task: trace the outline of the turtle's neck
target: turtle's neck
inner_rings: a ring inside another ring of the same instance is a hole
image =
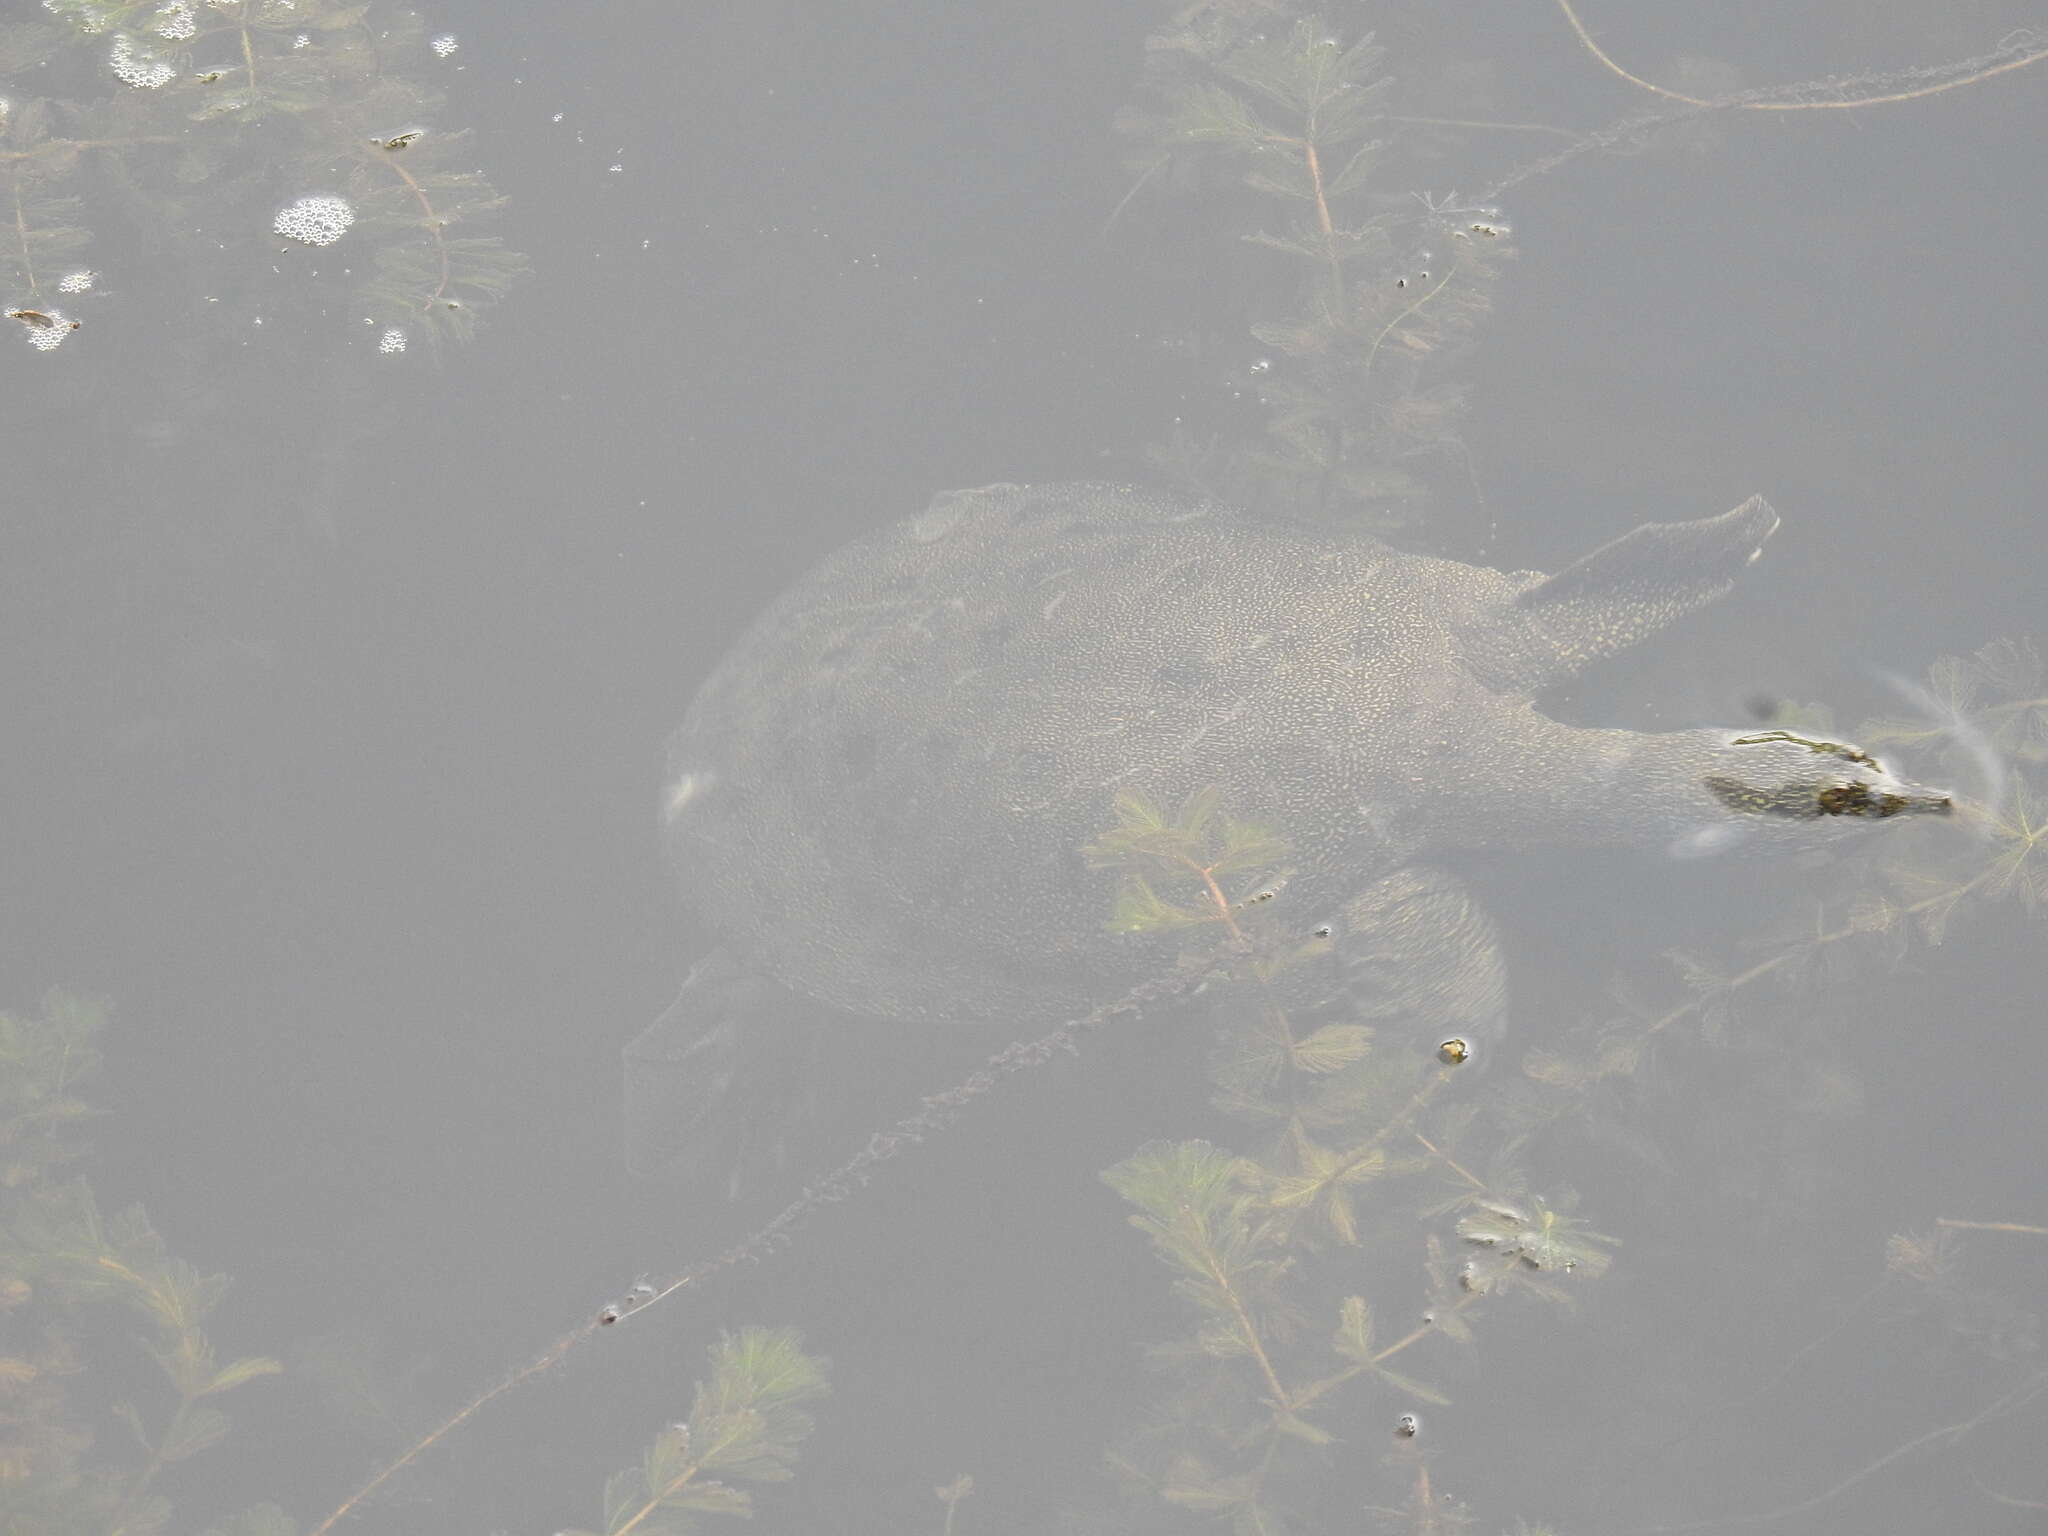
[[[1439,747],[1424,803],[1425,835],[1439,847],[1509,848],[1567,844],[1716,848],[1736,839],[1784,851],[1819,846],[1857,829],[1923,813],[1947,813],[1950,796],[1897,779],[1855,747],[1774,730],[1701,729],[1663,733],[1579,729],[1528,711],[1494,711]]]
[[[1563,845],[1657,846],[1730,819],[1704,783],[1708,766],[1730,732],[1711,729],[1656,733],[1570,727],[1531,711],[1466,734],[1457,748],[1438,759],[1429,800],[1430,839],[1440,846],[1471,848],[1534,848]]]

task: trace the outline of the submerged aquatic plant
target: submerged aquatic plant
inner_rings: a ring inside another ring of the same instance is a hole
[[[1943,657],[1930,668],[1919,715],[1867,719],[1854,734],[1873,748],[1905,750],[1934,760],[1951,779],[1980,784],[1980,796],[1960,803],[1971,837],[1893,839],[1843,855],[1841,871],[1798,922],[1748,940],[1743,955],[1728,962],[1684,951],[1669,956],[1687,995],[1667,1008],[1653,1008],[1625,991],[1623,1013],[1578,1026],[1557,1048],[1533,1048],[1524,1068],[1531,1078],[1576,1092],[1641,1070],[1667,1037],[1689,1025],[1712,1041],[1724,1038],[1744,1003],[1766,983],[1792,987],[1841,978],[1850,962],[1876,959],[1894,966],[1916,947],[1943,944],[1956,918],[2010,902],[2027,919],[2048,911],[2048,669],[2031,637],[1995,641],[1968,657]],[[1806,710],[1800,724],[1826,731],[1826,712]]]
[[[1703,1212],[1721,1197],[1760,1233],[1801,1213],[1823,1187],[1799,1178],[1796,1147],[1757,1130],[1737,1133],[1707,1104],[1682,1114],[1668,1099],[1663,1061],[1679,1048],[1721,1056],[1755,1082],[1825,1094],[1828,1078],[1799,1073],[1826,1050],[1801,1022],[1849,1009],[1917,950],[1947,941],[1959,919],[2007,909],[2029,923],[2048,910],[2048,672],[2032,642],[2017,639],[1934,664],[1918,717],[1867,721],[1857,739],[1917,751],[1966,783],[1973,771],[1993,795],[1965,806],[1979,837],[1896,839],[1849,857],[1813,897],[1813,917],[1749,941],[1745,964],[1675,956],[1686,995],[1673,1005],[1590,1022],[1525,1051],[1522,1076],[1447,1095],[1456,1060],[1426,1070],[1410,1053],[1378,1051],[1367,1028],[1318,1049],[1316,1033],[1297,1041],[1272,985],[1285,977],[1249,936],[1232,943],[1243,987],[1225,994],[1213,1074],[1219,1107],[1265,1135],[1249,1156],[1202,1141],[1152,1143],[1104,1174],[1168,1273],[1187,1331],[1149,1351],[1172,1385],[1109,1459],[1127,1495],[1120,1531],[1173,1530],[1167,1509],[1208,1512],[1248,1532],[1324,1527],[1343,1510],[1368,1510],[1406,1531],[1457,1529],[1412,1444],[1379,1462],[1329,1451],[1390,1423],[1400,1443],[1416,1437],[1403,1405],[1445,1403],[1441,1385],[1413,1372],[1429,1339],[1470,1346],[1477,1316],[1513,1294],[1570,1305],[1612,1264],[1615,1241],[1582,1222],[1571,1193],[1537,1196],[1529,1170],[1547,1141],[1594,1136],[1629,1153],[1646,1176],[1671,1177],[1679,1144],[1698,1137],[1754,1151],[1739,1164],[1722,1149],[1726,1194],[1674,1186],[1673,1206]],[[1956,1230],[2048,1231],[2025,1223],[1945,1221],[1934,1233],[1894,1232],[1878,1280],[1782,1365],[1785,1372],[1852,1325],[1923,1339],[1932,1359],[1963,1350],[2005,1383],[1985,1408],[1926,1442],[1946,1444],[2024,1409],[2047,1391],[2037,1315],[1994,1281],[1962,1278]],[[1089,849],[1198,864],[1217,850],[1179,823],[1231,825],[1221,807],[1198,795],[1178,819],[1120,802],[1120,832]],[[1359,1289],[1361,1252],[1387,1284],[1386,1254],[1413,1253],[1421,1284],[1392,1301]],[[1744,1094],[1735,1112],[1795,1124],[1800,1106],[1784,1089]],[[1916,1438],[1784,1512],[1822,1505],[1922,1442]],[[1199,902],[1162,902],[1176,928],[1196,935]],[[1823,710],[1780,715],[1803,733],[1831,733]],[[1207,916],[1218,924],[1232,907],[1212,890]],[[1768,980],[1786,994],[1775,1006],[1758,1002]],[[1388,1314],[1421,1319],[1387,1337]]]
[[[171,1527],[182,1464],[220,1446],[233,1426],[219,1400],[284,1368],[268,1355],[220,1361],[205,1326],[228,1287],[226,1276],[205,1274],[170,1252],[139,1206],[103,1214],[90,1184],[72,1169],[90,1151],[77,1133],[97,1111],[77,1091],[100,1071],[105,1011],[90,1001],[53,991],[35,1017],[0,1012],[0,1408],[0,1532],[40,1536],[148,1536]],[[723,1478],[759,1484],[786,1481],[813,1423],[807,1406],[826,1395],[829,1361],[805,1352],[793,1330],[745,1327],[713,1344],[688,1417],[658,1433],[639,1466],[616,1473],[605,1485],[602,1536],[687,1536],[702,1514],[750,1515],[754,1496]],[[132,1380],[101,1350],[112,1310],[138,1317],[161,1383]],[[297,1520],[275,1503],[260,1503],[209,1529],[208,1536],[298,1536]],[[324,1340],[328,1374],[344,1370],[365,1397],[378,1390],[359,1346]]]
[[[566,1536],[682,1536],[700,1528],[696,1516],[710,1514],[748,1517],[754,1513],[753,1494],[719,1477],[760,1483],[786,1481],[813,1420],[803,1405],[826,1395],[828,1361],[804,1353],[794,1331],[750,1327],[721,1338],[709,1351],[710,1376],[697,1384],[690,1418],[670,1425],[655,1437],[639,1466],[619,1471],[607,1482],[604,1498],[605,1520],[600,1532],[569,1532]]]
[[[1518,1144],[1496,1145],[1480,1173],[1464,1162],[1472,1107],[1446,1104],[1443,1092],[1466,1058],[1449,1050],[1432,1066],[1403,1051],[1375,1052],[1370,1027],[1340,1020],[1298,1037],[1278,989],[1295,957],[1257,937],[1262,916],[1225,897],[1207,864],[1233,845],[1250,845],[1260,907],[1286,901],[1272,868],[1286,851],[1269,833],[1246,836],[1206,791],[1170,819],[1126,795],[1117,802],[1118,828],[1088,849],[1097,864],[1182,866],[1204,894],[1185,907],[1151,897],[1173,928],[1191,928],[1202,915],[1226,927],[1225,949],[1238,955],[1239,985],[1221,992],[1221,1045],[1211,1065],[1219,1106],[1259,1134],[1257,1155],[1234,1154],[1204,1140],[1151,1143],[1102,1176],[1136,1211],[1130,1218],[1173,1277],[1172,1291],[1193,1330],[1149,1350],[1174,1383],[1145,1424],[1109,1455],[1127,1498],[1128,1529],[1149,1530],[1165,1508],[1227,1517],[1239,1531],[1278,1531],[1312,1511],[1359,1506],[1374,1489],[1358,1464],[1334,1474],[1328,1448],[1357,1438],[1360,1423],[1402,1424],[1402,1407],[1448,1403],[1440,1388],[1407,1372],[1409,1353],[1432,1338],[1471,1344],[1475,1309],[1517,1293],[1564,1304],[1609,1266],[1612,1241],[1579,1223],[1571,1196],[1549,1201],[1528,1194]],[[1350,1256],[1365,1246],[1368,1228],[1387,1244],[1413,1245],[1419,1228],[1419,1322],[1389,1336]]]
[[[127,225],[151,251],[151,268],[122,275],[154,303],[198,309],[228,297],[230,308],[324,316],[332,306],[389,350],[471,337],[478,319],[527,269],[487,226],[505,201],[474,166],[466,130],[442,125],[444,99],[424,74],[434,63],[418,13],[402,6],[321,0],[206,0],[48,0],[45,19],[0,25],[0,80],[17,95],[0,105],[0,198],[7,202],[0,262],[13,312],[39,346],[90,315],[99,274],[83,269],[96,225]],[[331,247],[348,259],[324,267],[312,253]]]
[[[0,1304],[6,1311],[5,1354],[0,1356],[0,1530],[145,1536],[166,1526],[174,1507],[164,1490],[175,1467],[217,1446],[232,1428],[219,1399],[282,1368],[266,1355],[219,1360],[205,1326],[227,1287],[226,1276],[205,1274],[171,1253],[138,1205],[105,1215],[86,1179],[66,1172],[88,1152],[77,1132],[94,1111],[77,1090],[98,1071],[105,1012],[84,999],[52,992],[34,1018],[0,1012]],[[124,1309],[144,1325],[143,1343],[162,1380],[154,1384],[130,1379],[94,1342],[108,1329],[110,1309]]]
[[[1425,196],[1389,201],[1377,177],[1387,82],[1378,72],[1383,53],[1368,33],[1348,43],[1316,16],[1284,21],[1246,7],[1229,16],[1216,7],[1199,27],[1159,34],[1147,58],[1143,103],[1118,120],[1140,185],[1196,189],[1231,201],[1242,239],[1270,256],[1243,274],[1244,292],[1219,307],[1244,318],[1242,332],[1205,337],[1197,349],[1206,359],[1230,358],[1260,409],[1255,435],[1220,427],[1202,437],[1185,428],[1153,457],[1181,483],[1272,515],[1378,529],[1414,522],[1421,510],[1427,462],[1458,452],[1467,381],[1454,374],[1512,248],[1510,228],[1496,208]],[[1232,197],[1219,181],[1248,190]]]
[[[1569,1303],[1610,1265],[1615,1241],[1581,1223],[1569,1193],[1532,1187],[1540,1137],[1592,1114],[1594,1093],[1652,1073],[1655,1041],[1772,975],[1792,973],[1789,958],[1738,971],[1697,961],[1698,990],[1675,1010],[1593,1031],[1591,1069],[1575,1070],[1576,1047],[1532,1054],[1529,1076],[1478,1095],[1451,1093],[1470,1046],[1447,1039],[1436,1063],[1377,1048],[1370,1026],[1338,1020],[1299,1032],[1277,996],[1293,957],[1265,939],[1261,912],[1284,898],[1286,845],[1209,794],[1169,812],[1127,797],[1086,854],[1126,874],[1107,922],[1125,931],[1188,938],[1182,969],[999,1057],[882,1131],[750,1237],[632,1298],[630,1313],[786,1243],[797,1226],[1014,1075],[1056,1056],[1089,1030],[1215,986],[1229,1022],[1212,1074],[1219,1106],[1246,1126],[1247,1154],[1192,1137],[1150,1143],[1104,1174],[1170,1277],[1181,1313],[1179,1334],[1153,1352],[1170,1381],[1153,1414],[1110,1458],[1131,1500],[1109,1529],[1179,1529],[1222,1515],[1239,1531],[1279,1531],[1296,1512],[1327,1514],[1316,1528],[1343,1529],[1372,1513],[1416,1532],[1463,1528],[1463,1512],[1444,1504],[1411,1403],[1443,1401],[1432,1356],[1474,1342],[1477,1322],[1514,1297]],[[1148,106],[1127,121],[1144,190],[1226,180],[1242,190],[1232,240],[1256,261],[1240,327],[1203,341],[1210,354],[1257,342],[1273,351],[1255,377],[1269,414],[1251,431],[1184,438],[1169,457],[1199,487],[1283,516],[1381,524],[1413,518],[1430,458],[1454,448],[1461,387],[1444,366],[1468,342],[1507,250],[1507,231],[1490,209],[1425,197],[1391,208],[1369,201],[1378,57],[1368,38],[1347,45],[1310,21],[1258,32],[1282,7],[1259,0],[1184,9],[1186,27],[1156,39]],[[702,1432],[659,1436],[647,1464],[615,1478],[606,1529],[648,1528],[668,1491],[695,1487]],[[465,1405],[376,1475],[368,1492],[493,1400],[631,1314],[616,1304]],[[1375,1440],[1393,1443],[1384,1477],[1364,1457],[1332,1455]],[[938,1492],[952,1530],[967,1483]],[[1961,877],[1973,900],[1999,882],[1982,871]],[[327,1531],[364,1496],[358,1492],[315,1529]],[[1825,927],[1806,946],[1841,942]]]
[[[1082,851],[1092,867],[1120,869],[1122,873],[1109,926],[1115,932],[1147,933],[1217,922],[1241,939],[1234,911],[1270,900],[1284,882],[1286,846],[1261,826],[1236,820],[1221,811],[1221,791],[1213,786],[1188,798],[1171,818],[1138,791],[1120,791],[1113,804],[1118,824]],[[1238,882],[1246,876],[1256,881],[1241,899],[1227,897],[1220,881]],[[1181,899],[1169,900],[1155,888],[1164,881],[1189,887]]]

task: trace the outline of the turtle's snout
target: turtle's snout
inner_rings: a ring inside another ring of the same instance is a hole
[[[1880,768],[1824,785],[1816,795],[1817,813],[1823,816],[1859,816],[1883,819],[1901,815],[1924,814],[1949,815],[1953,810],[1953,798],[1946,792],[1918,787],[1892,777]]]
[[[1738,816],[1817,821],[1846,818],[1877,820],[1920,814],[1949,815],[1955,807],[1950,792],[1916,785],[1891,775],[1871,754],[1851,744],[1802,737],[1786,731],[1774,730],[1734,737],[1727,742],[1726,772],[1707,774],[1704,785],[1726,810]]]

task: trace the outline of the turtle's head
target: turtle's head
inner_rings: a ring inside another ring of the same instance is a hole
[[[1688,796],[1699,813],[1699,825],[1685,830],[1672,848],[1680,855],[1706,855],[1752,841],[1778,851],[1817,845],[1863,826],[1919,815],[1949,815],[1954,808],[1950,793],[1912,784],[1889,773],[1871,754],[1851,744],[1802,736],[1781,729],[1741,733],[1685,732],[1699,747],[1691,763],[1696,793]]]

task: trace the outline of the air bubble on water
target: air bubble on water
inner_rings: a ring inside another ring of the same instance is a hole
[[[442,34],[432,39],[429,45],[437,58],[446,58],[453,54],[460,45],[454,34]]]
[[[299,198],[279,211],[272,226],[277,234],[310,246],[327,246],[338,240],[355,221],[355,211],[345,199],[331,195],[312,195]]]
[[[197,30],[196,15],[191,0],[167,0],[157,8],[153,30],[161,37],[170,41],[185,41],[193,37]]]
[[[1421,1425],[1419,1417],[1412,1413],[1403,1413],[1396,1421],[1396,1434],[1402,1438],[1414,1438],[1419,1432]]]
[[[379,353],[387,355],[404,353],[407,349],[408,339],[404,328],[393,326],[385,329],[379,339],[378,348]]]
[[[89,292],[95,287],[99,274],[90,270],[79,270],[65,275],[59,280],[57,287],[59,292],[67,294],[80,294]]]
[[[1249,365],[1248,370],[1253,375],[1263,375],[1271,372],[1274,366],[1271,358],[1262,356],[1253,360]]]
[[[129,86],[140,89],[157,89],[170,82],[176,74],[172,65],[138,44],[126,34],[116,34],[110,53],[110,66],[116,77]]]
[[[83,33],[94,34],[105,31],[108,23],[105,16],[92,12],[78,12],[74,10],[66,16],[66,0],[43,0],[44,8],[52,13],[62,15]]]
[[[296,34],[293,40],[292,47],[296,50],[312,46],[312,40],[309,34]]]

